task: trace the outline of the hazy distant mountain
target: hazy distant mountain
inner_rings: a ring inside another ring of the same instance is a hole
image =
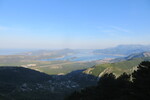
[[[33,49],[0,49],[0,55],[17,55],[23,52],[26,52],[33,51]]]
[[[55,56],[62,55],[66,55],[70,53],[74,53],[78,52],[72,49],[61,49],[59,50],[38,50],[24,53],[21,54],[28,55],[36,56],[43,55],[50,55],[54,56],[55,54]]]
[[[114,54],[125,55],[129,55],[135,53],[139,53],[143,52],[150,51],[150,45],[119,45],[119,46],[111,48],[103,49],[99,49],[94,51],[94,53],[110,54]]]
[[[144,52],[140,53],[135,53],[130,55],[126,57],[118,58],[111,60],[111,62],[119,62],[133,59],[143,57],[150,57],[150,52]]]

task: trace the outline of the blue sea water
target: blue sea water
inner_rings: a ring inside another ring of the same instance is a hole
[[[100,55],[94,54],[88,53],[90,54],[86,53],[84,54],[82,54],[70,55],[60,58],[56,58],[46,59],[42,59],[42,61],[92,61],[105,59],[110,58],[118,58],[119,56],[108,55],[98,54]]]
[[[108,55],[102,54],[92,54],[94,53],[90,50],[91,51],[84,51],[86,50],[82,51],[78,53],[70,55],[65,55],[67,56],[56,58],[46,59],[42,59],[39,61],[92,61],[105,59],[110,58],[118,58],[119,56]],[[26,52],[33,51],[29,49],[0,49],[0,55],[15,55],[20,54]]]

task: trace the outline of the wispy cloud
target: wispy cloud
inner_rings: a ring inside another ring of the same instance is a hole
[[[113,31],[113,33],[117,31],[110,29],[106,29],[108,30],[103,30],[100,32],[108,33],[112,33]]]
[[[133,32],[129,29],[127,29],[123,27],[119,26],[115,26],[111,25],[112,26],[108,25],[110,26],[104,26],[100,28],[98,28],[101,35],[102,34],[104,35],[102,36],[108,37],[121,38],[127,38],[132,35],[132,36],[135,35],[134,32]]]
[[[0,26],[0,31],[9,30],[9,28],[8,27]]]
[[[13,27],[1,26],[0,24],[0,31],[18,31],[19,29]]]
[[[111,33],[116,34],[128,34],[133,33],[131,30],[127,29],[117,26],[106,26],[108,27],[104,27],[100,29],[99,27],[100,32],[107,33],[108,33],[111,34],[109,33],[113,34]]]
[[[110,26],[111,28],[117,31],[123,32],[132,33],[130,30],[122,28],[123,27],[114,26]]]
[[[16,32],[25,31],[25,29],[18,27],[20,28],[16,27],[18,28],[14,27],[9,27],[0,25],[0,31],[13,32],[11,31]]]

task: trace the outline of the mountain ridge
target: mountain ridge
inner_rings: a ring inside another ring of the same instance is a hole
[[[143,52],[150,51],[150,45],[118,45],[118,46],[110,48],[103,49],[99,49],[92,52],[94,53],[98,53],[111,54],[116,54],[125,55],[129,55],[133,53],[138,53]]]
[[[137,65],[141,63],[143,61],[150,61],[150,57],[143,57],[139,58],[136,58],[132,59],[119,62],[111,63],[98,64],[94,66],[91,68],[89,68],[82,73],[84,73],[96,76],[96,77],[100,77],[105,74],[108,73],[113,73],[117,76],[119,76],[123,73],[125,72],[127,73],[131,73],[135,70],[136,70]]]
[[[150,51],[148,52],[144,52],[138,53],[134,53],[126,57],[116,58],[111,60],[110,62],[114,63],[115,62],[119,62],[129,60],[136,58],[145,57],[150,57]]]

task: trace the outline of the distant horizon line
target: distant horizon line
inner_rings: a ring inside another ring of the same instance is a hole
[[[0,50],[4,49],[2,50],[7,49],[11,49],[16,50],[14,49],[19,50],[26,50],[24,49],[29,50],[57,50],[70,49],[75,49],[80,50],[78,49],[82,50],[89,49],[87,50],[98,49],[103,49],[112,48],[120,46],[129,46],[129,45],[133,46],[131,45],[136,46],[150,46],[150,44],[120,44],[118,45],[110,46],[102,48],[71,48],[67,47],[61,48],[41,48],[43,47],[39,48],[17,48],[19,47],[15,48],[0,48]]]

